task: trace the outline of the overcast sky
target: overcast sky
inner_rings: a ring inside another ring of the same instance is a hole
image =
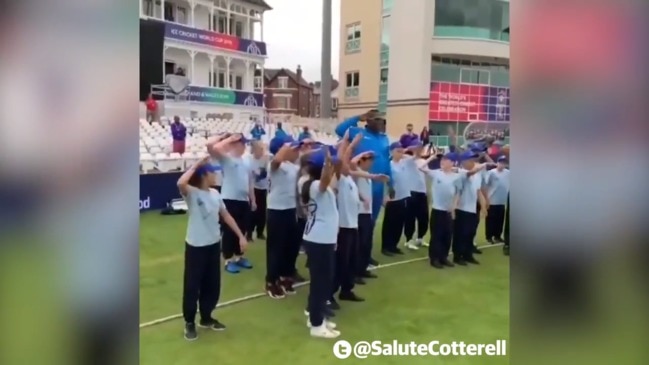
[[[309,82],[320,81],[322,10],[322,0],[265,0],[274,9],[264,14],[264,40],[267,44],[269,55],[265,65],[268,68],[285,68],[295,70],[298,64],[302,66],[304,78]],[[333,17],[332,32],[332,52],[331,67],[334,78],[338,78],[340,12],[340,0],[332,0],[332,13]]]

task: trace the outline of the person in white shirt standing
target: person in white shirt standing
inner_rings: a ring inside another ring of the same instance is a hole
[[[338,158],[341,165],[336,173],[337,181],[337,203],[339,214],[339,224],[335,265],[334,285],[331,300],[333,306],[337,307],[334,293],[338,292],[338,300],[360,302],[365,300],[357,295],[353,291],[356,279],[356,267],[359,254],[358,217],[361,202],[357,185],[351,175],[351,154],[363,137],[358,133],[350,144],[348,136],[344,137],[338,148]]]
[[[268,233],[266,243],[266,260],[267,264],[266,285],[265,289],[267,294],[274,299],[284,298],[285,294],[295,294],[292,277],[295,264],[290,262],[291,252],[297,249],[300,243],[297,236],[296,189],[299,171],[299,167],[296,163],[299,157],[300,142],[296,142],[287,137],[275,137],[270,142],[269,148],[273,156],[270,166],[270,192],[268,198]]]
[[[510,189],[510,172],[507,166],[508,161],[506,156],[500,156],[497,160],[497,167],[488,171],[487,178],[487,184],[488,196],[490,204],[485,224],[485,235],[489,244],[504,243],[502,236],[505,219],[506,206]]]
[[[413,157],[408,156],[404,156],[404,149],[399,142],[394,142],[389,147],[391,152],[392,160],[390,163],[391,167],[392,182],[394,190],[394,196],[387,195],[385,199],[385,209],[382,227],[382,254],[389,256],[404,253],[397,247],[403,233],[406,216],[406,208],[407,200],[410,196],[410,186],[407,165]]]
[[[406,239],[405,247],[412,250],[418,250],[420,246],[428,246],[428,243],[424,242],[423,238],[428,232],[429,219],[427,190],[425,173],[419,170],[418,165],[422,161],[421,156],[424,145],[419,139],[413,139],[406,148],[406,154],[413,157],[406,164],[406,173],[408,174],[411,185],[410,190],[410,196],[407,202],[407,214],[404,226],[404,232]],[[414,239],[415,229],[416,225],[417,236]]]
[[[223,173],[223,184],[221,194],[226,208],[234,218],[240,230],[245,232],[247,228],[251,211],[256,211],[256,205],[252,175],[243,157],[247,140],[240,134],[234,134],[212,145],[208,145],[209,154],[220,163]],[[252,263],[244,256],[237,243],[237,238],[233,230],[226,228],[223,234],[223,256],[225,260],[225,270],[230,273],[239,273],[241,268],[252,269]]]
[[[220,296],[221,280],[220,265],[221,243],[221,228],[218,217],[238,238],[236,243],[241,252],[245,251],[247,242],[237,223],[228,211],[218,191],[209,187],[214,185],[215,179],[215,167],[209,163],[209,159],[205,158],[194,165],[181,175],[177,183],[179,189],[187,204],[188,212],[188,222],[185,243],[183,294],[183,315],[185,322],[184,338],[189,341],[197,339],[198,335],[196,331],[195,318],[198,309],[201,318],[198,326],[218,331],[225,330],[225,326],[210,315],[216,307]]]
[[[358,154],[351,161],[352,170],[350,173],[355,179],[358,189],[361,202],[359,209],[358,222],[359,244],[359,252],[356,270],[357,280],[362,280],[368,278],[377,278],[377,275],[367,269],[371,266],[377,266],[378,262],[372,260],[371,256],[373,244],[373,235],[374,227],[372,219],[372,184],[374,179],[381,184],[386,184],[389,180],[388,175],[374,174],[368,173],[374,161],[374,151],[366,151]]]
[[[334,164],[338,158],[332,157],[330,149],[325,146],[321,152],[310,154],[307,169],[308,179],[299,187],[300,197],[308,212],[308,216],[303,236],[304,245],[309,261],[310,284],[307,310],[309,317],[307,321],[311,336],[325,338],[337,338],[341,333],[335,330],[336,325],[326,319],[324,315],[327,310],[327,301],[331,296],[333,282],[335,249],[337,240],[339,223],[339,215],[334,191],[330,186],[334,173]]]
[[[266,206],[269,181],[268,172],[271,156],[266,152],[262,141],[251,141],[251,154],[247,156],[246,161],[252,173],[255,201],[257,204],[257,209],[250,214],[249,226],[247,230],[247,239],[253,242],[253,233],[256,233],[256,239],[265,240],[264,232],[267,218],[266,213]]]

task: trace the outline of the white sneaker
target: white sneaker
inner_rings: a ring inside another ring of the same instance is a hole
[[[412,240],[405,243],[405,247],[411,250],[417,250],[420,248],[415,244],[416,243]]]
[[[329,338],[337,338],[340,334],[340,332],[335,330],[329,329],[328,329],[324,323],[320,326],[316,327],[311,327],[310,330],[310,334],[312,337]]]
[[[330,321],[325,319],[324,322],[325,325],[327,329],[332,330],[336,329],[337,327],[336,323]],[[306,324],[307,328],[312,328],[312,326],[310,320],[307,318]]]
[[[422,239],[418,239],[418,244],[421,246],[425,247],[429,247],[429,242],[425,241],[427,240]]]
[[[377,268],[378,267],[371,264],[368,264],[367,269],[368,270],[372,270]]]

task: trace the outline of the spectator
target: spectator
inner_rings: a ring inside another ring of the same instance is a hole
[[[184,69],[183,69],[179,67],[176,70],[175,75],[182,76],[186,76],[185,73]]]
[[[252,137],[253,140],[261,140],[261,137],[266,134],[265,130],[263,128],[260,124],[259,122],[256,122],[254,126],[251,130],[250,133]]]
[[[280,122],[277,123],[277,128],[274,137],[279,138],[285,139],[288,135],[282,128],[282,123]]]
[[[155,121],[159,121],[158,114],[158,105],[157,101],[153,98],[153,94],[151,92],[145,102],[146,108],[146,118],[147,120],[150,124]]]
[[[430,142],[430,133],[427,127],[425,126],[424,126],[420,134],[420,137],[419,137],[422,142],[422,143],[427,144]]]
[[[413,126],[410,122],[406,127],[407,130],[405,134],[402,135],[399,141],[401,145],[405,148],[408,146],[410,146],[412,142],[416,140],[419,137],[414,133],[413,132]]]
[[[171,125],[171,130],[173,141],[173,152],[183,154],[185,151],[186,127],[180,122],[180,118],[178,116],[174,116],[174,121]]]
[[[313,139],[308,126],[304,126],[303,129],[303,131],[299,134],[298,139],[298,141],[302,141],[306,139]]]

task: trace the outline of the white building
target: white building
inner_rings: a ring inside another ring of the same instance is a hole
[[[263,117],[263,84],[264,62],[267,56],[266,45],[263,41],[263,13],[271,8],[262,0],[140,0],[140,18],[164,21],[165,30],[164,41],[164,76],[172,74],[181,68],[189,80],[190,84],[186,92],[177,97],[168,95],[163,103],[163,113],[202,117],[213,113],[229,115],[234,120],[246,119],[250,116]],[[163,88],[153,88],[154,93],[164,93]]]

